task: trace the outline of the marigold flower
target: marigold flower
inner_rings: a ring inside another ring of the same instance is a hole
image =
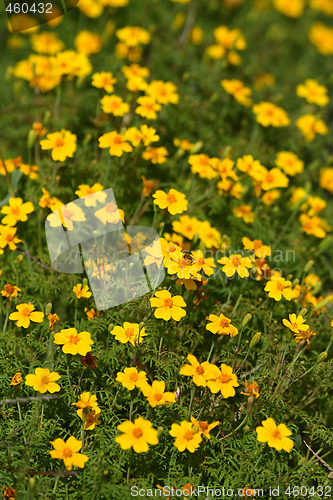
[[[233,373],[232,367],[228,366],[224,364],[221,364],[220,370],[216,365],[212,365],[211,373],[210,374],[210,378],[207,382],[207,385],[213,393],[221,392],[222,396],[226,399],[226,398],[235,396],[235,391],[234,387],[238,387],[237,377],[235,373]]]
[[[249,205],[244,204],[236,207],[233,210],[233,214],[237,217],[243,219],[245,223],[252,223],[254,219],[254,212],[252,211],[252,207]]]
[[[305,6],[305,0],[294,0],[291,2],[288,0],[273,0],[273,4],[276,10],[287,16],[292,18],[296,18],[300,17],[303,13]]]
[[[92,207],[90,206],[96,207],[96,202],[104,203],[107,196],[106,192],[102,192],[104,188],[100,183],[96,183],[90,187],[89,185],[83,184],[79,184],[79,189],[74,193],[81,198],[88,197],[84,201],[85,207]]]
[[[109,96],[105,96],[100,100],[101,104],[102,110],[104,113],[111,114],[115,116],[123,116],[127,113],[129,112],[130,108],[129,104],[125,102],[124,102],[122,98],[116,95],[111,95]]]
[[[142,96],[137,99],[137,101],[138,105],[135,110],[135,113],[145,118],[150,119],[156,119],[157,117],[157,112],[161,110],[161,105],[155,101],[156,100],[149,96]]]
[[[313,336],[317,335],[316,332],[312,331],[310,328],[304,331],[300,331],[296,333],[294,333],[296,343],[298,343],[305,340],[309,347],[310,345],[310,341]]]
[[[215,178],[219,176],[212,158],[205,154],[194,154],[189,156],[189,163],[191,166],[191,172],[198,175],[202,178],[210,180]]]
[[[272,276],[270,280],[267,283],[264,290],[268,292],[269,297],[273,298],[277,301],[281,300],[282,296],[289,301],[294,298],[294,294],[291,288],[292,283],[290,281],[286,281],[283,277]]]
[[[43,393],[48,392],[52,393],[60,391],[60,386],[54,382],[62,377],[56,372],[52,372],[48,369],[40,368],[36,368],[35,374],[28,374],[25,379],[25,385],[32,386],[34,390]]]
[[[101,423],[102,422],[98,419],[100,416],[101,412],[100,408],[92,410],[87,414],[85,421],[84,422],[84,429],[87,430],[92,430],[94,429],[96,425],[100,425]]]
[[[192,376],[194,384],[198,386],[207,387],[207,380],[213,377],[212,373],[212,369],[213,365],[206,361],[202,363],[199,363],[196,357],[192,354],[188,354],[187,359],[190,364],[185,364],[181,369],[179,373],[186,376]]]
[[[60,208],[64,204],[56,197],[51,197],[49,192],[44,188],[42,186],[43,195],[40,199],[39,202],[39,206],[43,208],[49,208],[53,211],[55,211]]]
[[[146,373],[145,371],[139,371],[134,367],[126,367],[123,372],[118,372],[117,375],[116,380],[122,384],[126,388],[129,390],[133,390],[137,387],[141,388],[148,383]]]
[[[167,208],[170,214],[174,215],[182,212],[187,211],[188,202],[187,201],[184,194],[172,188],[167,193],[161,190],[158,190],[153,194],[154,202],[159,208],[163,209]]]
[[[3,297],[11,298],[17,297],[19,291],[20,293],[21,291],[21,289],[14,285],[8,284],[6,284],[1,292],[0,292]]]
[[[300,129],[306,141],[311,142],[316,138],[316,134],[324,135],[328,135],[328,129],[326,125],[323,120],[319,119],[313,114],[306,114],[298,118],[296,122],[296,126]]]
[[[99,148],[109,148],[109,155],[114,156],[121,157],[124,152],[129,152],[133,151],[133,147],[126,141],[126,136],[119,134],[115,131],[109,133],[103,134],[99,139]]]
[[[95,369],[97,367],[97,363],[94,361],[98,359],[98,356],[93,356],[90,352],[86,352],[88,353],[84,356],[81,356],[80,359],[81,364],[87,368]]]
[[[98,34],[92,32],[88,30],[81,30],[76,36],[74,42],[75,47],[79,53],[82,53],[86,55],[95,54],[100,52],[102,47],[102,37]]]
[[[136,26],[127,26],[117,30],[116,35],[120,41],[124,42],[128,47],[134,47],[140,44],[148,44],[151,38],[149,32],[140,27]]]
[[[160,405],[169,405],[176,401],[176,397],[174,393],[170,392],[165,392],[165,381],[159,381],[155,380],[151,385],[145,384],[140,387],[142,392],[146,398],[151,407],[154,408]]]
[[[179,295],[175,296],[171,296],[171,293],[167,290],[155,291],[155,297],[150,298],[151,307],[155,307],[154,316],[159,319],[163,319],[168,322],[171,318],[176,321],[180,321],[180,319],[186,315],[186,311],[181,308],[187,306],[182,296]]]
[[[21,242],[23,240],[21,240],[15,236],[17,229],[16,227],[5,226],[0,224],[0,254],[4,253],[3,252],[3,250],[8,244],[8,248],[13,251],[17,249],[17,243]]]
[[[285,424],[279,424],[278,427],[272,418],[268,418],[267,420],[262,421],[262,427],[260,426],[256,428],[258,442],[267,442],[269,447],[273,447],[279,451],[284,450],[290,452],[294,445],[293,441],[287,437],[291,435],[291,431],[287,428]]]
[[[66,205],[60,208],[55,211],[47,217],[51,227],[58,227],[62,225],[65,228],[70,231],[72,231],[74,227],[73,222],[82,222],[86,221],[85,215],[82,209],[74,202],[71,202]]]
[[[59,161],[64,162],[67,157],[72,158],[77,147],[76,143],[77,139],[77,136],[69,131],[64,129],[60,130],[62,131],[55,132],[47,135],[45,139],[40,142],[41,148],[43,150],[52,150],[51,156],[54,161]]]
[[[327,95],[327,89],[325,86],[319,85],[317,81],[313,79],[307,79],[304,84],[299,84],[297,87],[296,92],[299,97],[305,98],[308,103],[313,103],[318,105],[322,107],[327,105],[329,101],[329,97]]]
[[[228,335],[232,338],[238,334],[238,330],[235,326],[231,325],[231,319],[228,318],[223,314],[221,312],[220,317],[214,314],[210,314],[208,319],[212,322],[206,325],[206,329],[215,334],[224,335]]]
[[[271,249],[268,245],[263,245],[261,240],[253,240],[253,241],[246,237],[242,237],[242,242],[244,246],[244,248],[248,250],[252,250],[256,256],[257,257],[262,259],[266,257],[271,255]]]
[[[194,259],[194,264],[199,272],[203,271],[206,276],[210,276],[214,273],[214,269],[212,268],[216,267],[214,260],[215,259],[211,257],[205,258],[203,253],[202,250],[198,250],[196,251],[190,252]]]
[[[157,430],[153,429],[151,422],[140,417],[135,419],[134,423],[128,420],[117,426],[117,429],[124,433],[121,435],[116,437],[115,441],[120,444],[122,449],[126,450],[132,447],[136,453],[140,453],[148,451],[149,447],[148,445],[155,445],[159,443]]]
[[[115,203],[111,202],[109,202],[100,209],[99,210],[95,212],[95,215],[105,226],[107,223],[116,224],[123,220],[122,213],[123,211],[120,210]]]
[[[77,299],[86,298],[90,298],[92,294],[92,293],[88,291],[89,289],[88,285],[85,285],[82,289],[82,284],[78,284],[73,287],[73,291],[75,294]]]
[[[293,332],[296,333],[300,333],[300,331],[306,331],[309,329],[309,325],[303,324],[306,320],[301,316],[296,316],[296,314],[289,314],[289,321],[285,319],[282,320],[283,324],[287,327]]]
[[[309,37],[310,41],[317,49],[320,53],[326,56],[333,54],[333,29],[319,22],[315,22],[311,27],[309,33]]]
[[[65,443],[64,439],[58,438],[54,441],[49,441],[55,449],[49,452],[52,458],[62,459],[67,470],[72,470],[73,465],[82,469],[89,458],[86,454],[78,453],[82,446],[82,441],[78,440],[73,436],[70,436]]]
[[[60,320],[59,316],[55,313],[54,314],[50,313],[47,318],[49,321],[49,329],[52,330],[53,330],[54,326],[56,323],[56,322],[60,321]]]
[[[163,147],[152,148],[154,147],[147,147],[147,149],[143,152],[142,157],[145,160],[150,161],[154,164],[162,164],[166,162],[168,154],[169,154],[166,148],[162,146]]]
[[[228,257],[223,257],[216,262],[223,264],[222,271],[226,274],[228,278],[233,276],[237,272],[240,277],[244,278],[249,276],[249,272],[247,268],[253,268],[253,263],[249,257],[242,257],[241,254],[233,254]]]
[[[251,397],[251,396],[257,398],[260,396],[259,389],[259,388],[256,382],[254,381],[252,381],[249,385],[247,381],[247,380],[245,380],[246,392],[242,392],[241,390],[241,394]]]
[[[163,105],[166,105],[170,103],[177,104],[179,100],[179,96],[177,93],[177,87],[171,82],[166,82],[159,80],[152,80],[151,82],[145,90],[146,94],[153,98],[157,102]]]
[[[58,333],[54,334],[54,343],[58,345],[63,345],[62,350],[65,354],[70,354],[74,355],[79,354],[82,356],[86,355],[88,351],[91,351],[91,345],[95,343],[92,340],[89,332],[85,331],[78,333],[76,328],[69,328],[67,329],[63,329]]]
[[[22,375],[20,370],[18,370],[13,377],[11,381],[10,385],[15,386],[16,386],[21,384],[23,380]]]
[[[317,216],[315,216],[311,217],[306,214],[301,214],[299,218],[300,221],[302,225],[302,229],[306,234],[310,234],[315,236],[318,238],[323,238],[327,235],[325,230],[329,229],[325,224],[324,220]]]
[[[329,167],[327,167],[320,170],[320,179],[319,184],[320,182],[320,187],[327,190],[331,193],[333,193],[333,168]]]
[[[282,151],[277,154],[275,162],[277,166],[283,170],[287,175],[294,176],[299,173],[302,173],[304,169],[304,162],[299,159],[297,155],[291,152],[287,151]]]
[[[271,126],[276,127],[284,127],[290,125],[290,120],[285,110],[270,102],[263,101],[253,106],[253,110],[256,115],[256,119],[258,123],[265,127]]]
[[[139,330],[139,324],[135,323],[124,322],[123,326],[116,326],[112,329],[110,333],[116,337],[114,338],[124,344],[130,342],[134,346],[143,341],[143,337],[148,335],[147,334],[144,327]]]
[[[191,421],[193,425],[194,426],[199,428],[199,432],[201,432],[207,439],[211,439],[210,432],[213,429],[218,425],[221,423],[218,421],[213,422],[209,425],[207,421],[200,421],[196,420],[191,414]]]
[[[39,323],[43,322],[44,314],[45,313],[36,311],[34,305],[32,304],[23,303],[16,306],[17,311],[10,314],[9,319],[13,321],[16,321],[16,325],[19,327],[28,328],[31,322]]]
[[[213,227],[211,225],[208,221],[205,221],[200,224],[199,231],[199,236],[200,240],[204,243],[207,249],[215,248],[219,248],[220,245],[222,240],[221,235],[219,231]]]
[[[98,406],[97,399],[96,395],[94,395],[89,392],[85,392],[81,393],[79,401],[75,403],[71,403],[72,406],[76,406],[78,408],[77,413],[77,414],[81,419],[82,420],[86,420],[87,416],[91,410],[100,411],[100,409]]]
[[[30,202],[25,202],[24,204],[22,198],[18,198],[11,197],[9,200],[9,205],[2,206],[1,213],[6,214],[1,221],[3,225],[14,226],[20,221],[24,222],[28,220],[27,214],[34,212],[34,205]]]
[[[97,88],[102,89],[109,93],[112,93],[114,89],[114,85],[117,81],[118,80],[112,76],[114,75],[110,72],[101,71],[103,72],[97,72],[92,75],[92,86],[96,87]]]
[[[12,482],[10,487],[3,487],[3,497],[7,500],[15,500],[16,491],[13,487],[12,489],[13,484]]]
[[[168,432],[171,436],[176,438],[174,444],[178,450],[178,451],[182,452],[186,449],[193,454],[199,446],[202,441],[201,432],[195,432],[195,428],[191,422],[183,421],[179,424],[172,424],[171,430]]]
[[[252,90],[244,85],[242,81],[234,79],[232,80],[225,79],[221,81],[221,85],[226,92],[234,97],[238,102],[247,107],[250,107],[252,104],[252,100],[250,97],[252,93]]]

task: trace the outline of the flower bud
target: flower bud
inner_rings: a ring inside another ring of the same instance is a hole
[[[111,331],[114,327],[114,323],[111,323],[108,327],[108,331]]]
[[[160,438],[164,431],[164,428],[161,426],[160,425],[157,429],[158,433],[158,438]]]
[[[257,332],[252,338],[249,346],[250,350],[252,348],[260,341],[261,337],[261,332]]]
[[[28,135],[27,139],[27,143],[28,149],[30,149],[34,146],[36,138],[36,134],[34,130],[32,129],[30,129]]]
[[[49,123],[51,115],[51,112],[48,110],[47,110],[44,116],[43,123],[43,125],[47,125]]]
[[[322,351],[324,352],[320,353],[317,359],[317,364],[321,363],[322,362],[327,358],[328,354],[328,352],[326,351]]]
[[[244,318],[242,322],[242,327],[244,327],[250,322],[252,318],[252,314],[248,313],[247,313]]]
[[[82,288],[88,285],[88,282],[87,278],[84,278],[82,282]]]
[[[295,279],[294,279],[292,283],[293,287],[294,287],[299,284],[299,279],[297,278]]]
[[[304,271],[304,273],[308,273],[312,267],[314,263],[313,259],[312,261],[311,259],[310,262],[309,260],[305,266]]]
[[[316,310],[321,308],[325,306],[333,300],[333,295],[330,295],[328,296],[316,305],[314,309]]]
[[[304,317],[304,316],[307,312],[307,308],[302,308],[298,315]]]
[[[194,154],[198,152],[203,146],[203,140],[202,142],[201,140],[194,144],[194,145],[190,151],[190,154]]]
[[[28,481],[28,485],[30,489],[33,489],[35,484],[35,477],[30,477]]]
[[[48,303],[45,308],[45,313],[46,317],[51,313],[52,309],[52,303]]]
[[[195,425],[193,425],[192,428],[193,433],[195,433],[199,432],[199,427]]]

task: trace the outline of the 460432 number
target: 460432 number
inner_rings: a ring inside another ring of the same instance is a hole
[[[52,13],[52,3],[34,3],[30,5],[27,3],[9,3],[6,7],[6,12],[10,13],[11,14],[17,14],[22,13],[26,14],[30,12],[31,13],[37,13],[41,14],[46,13]]]

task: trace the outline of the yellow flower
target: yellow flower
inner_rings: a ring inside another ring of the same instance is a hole
[[[269,297],[273,298],[277,301],[281,300],[282,296],[289,301],[294,298],[294,294],[291,288],[292,283],[290,281],[286,281],[283,277],[272,276],[270,280],[267,283],[264,290],[268,292]]]
[[[317,49],[321,54],[327,56],[333,54],[333,29],[319,22],[315,22],[311,27],[309,33],[309,37],[310,41]]]
[[[207,421],[200,421],[196,420],[191,414],[191,421],[194,427],[198,427],[199,428],[199,432],[203,434],[207,439],[211,439],[210,432],[213,429],[221,422],[217,421],[213,422],[209,425]]]
[[[271,126],[276,127],[282,127],[290,125],[290,120],[285,110],[281,108],[270,102],[263,101],[253,106],[253,110],[256,115],[256,119],[258,123],[265,127]]]
[[[223,257],[216,262],[223,264],[222,271],[226,274],[228,278],[233,276],[237,272],[240,277],[244,278],[249,276],[249,272],[247,268],[253,268],[253,263],[249,257],[242,257],[241,254],[233,254],[228,257]]]
[[[20,370],[18,370],[13,377],[11,382],[10,385],[15,386],[16,386],[21,384],[23,380],[22,375]]]
[[[50,193],[44,188],[42,186],[43,195],[40,199],[39,202],[39,206],[43,208],[49,208],[53,211],[55,211],[60,208],[64,204],[56,197],[50,197]]]
[[[133,151],[133,147],[127,142],[125,136],[117,133],[118,132],[114,131],[109,133],[103,134],[99,139],[99,148],[109,148],[109,155],[114,156],[121,157],[124,152],[129,152]]]
[[[187,211],[187,207],[188,203],[186,199],[184,194],[172,188],[167,193],[161,190],[157,190],[153,195],[153,198],[155,198],[154,202],[159,208],[163,209],[167,208],[170,214],[174,215],[182,212]]]
[[[13,251],[17,249],[17,243],[21,242],[23,240],[21,240],[15,236],[17,229],[16,227],[5,226],[0,224],[0,254],[4,253],[3,252],[3,250],[8,244],[8,248]]]
[[[23,303],[16,306],[17,311],[10,314],[9,319],[13,321],[16,321],[16,325],[19,327],[28,328],[31,322],[39,323],[43,322],[44,314],[45,313],[36,311],[34,305],[32,304]]]
[[[78,299],[83,298],[87,298],[91,297],[92,293],[88,291],[89,289],[88,285],[85,285],[82,289],[82,284],[78,284],[73,287],[73,291]]]
[[[262,426],[256,428],[258,442],[268,442],[268,446],[273,447],[279,451],[284,450],[290,452],[294,445],[293,441],[287,437],[292,434],[290,430],[282,423],[277,426],[272,418],[268,418],[267,420],[262,421]]]
[[[297,87],[296,92],[299,97],[305,98],[308,103],[313,103],[323,107],[327,105],[330,99],[327,95],[327,89],[325,86],[319,85],[317,81],[313,79],[307,79],[304,84],[299,84]]]
[[[116,380],[122,384],[126,388],[129,390],[133,390],[137,387],[141,388],[143,386],[147,383],[147,379],[146,372],[142,371],[138,372],[138,370],[134,367],[126,367],[123,372],[118,372],[117,375]]]
[[[124,422],[117,426],[117,429],[124,433],[121,435],[116,437],[115,441],[120,444],[121,447],[124,451],[132,447],[136,453],[139,453],[148,451],[149,447],[148,445],[154,445],[158,444],[158,434],[157,430],[153,429],[151,422],[142,418],[143,417],[139,417],[135,419],[134,423],[128,420]]]
[[[221,364],[220,370],[216,365],[212,365],[212,369],[211,371],[210,378],[207,382],[207,385],[213,393],[221,392],[222,396],[226,399],[226,398],[235,396],[235,391],[234,387],[238,387],[237,377],[235,373],[233,373],[232,367],[228,366],[224,364]]]
[[[194,384],[198,386],[207,387],[207,380],[212,377],[212,369],[213,365],[206,361],[202,363],[199,363],[196,357],[192,354],[188,354],[187,359],[190,364],[185,364],[181,369],[179,373],[186,376],[192,376]]]
[[[304,331],[299,331],[298,333],[294,333],[296,343],[298,343],[301,341],[306,341],[309,346],[310,344],[310,339],[317,334],[315,332],[310,330],[310,327],[308,330]]]
[[[306,320],[301,316],[296,316],[296,314],[289,314],[289,321],[285,319],[282,320],[283,324],[291,330],[291,331],[295,333],[299,333],[302,331],[306,331],[309,329],[309,325],[303,324]]]
[[[321,11],[327,15],[333,15],[333,0],[309,0],[309,4],[310,8]]]
[[[162,164],[166,162],[167,160],[166,156],[167,157],[169,153],[165,147],[159,147],[155,148],[151,147],[147,147],[147,149],[143,152],[142,157],[145,160],[150,161],[154,164]]]
[[[87,353],[87,352],[91,351],[91,346],[94,342],[92,340],[89,332],[85,331],[78,333],[76,328],[70,328],[66,329],[62,329],[59,333],[54,334],[54,343],[58,345],[63,345],[62,350],[65,353],[74,355],[79,354],[84,357]]]
[[[320,182],[320,187],[329,191],[329,192],[333,194],[333,168],[331,167],[327,167],[320,170],[320,179],[319,184]]]
[[[313,114],[306,114],[298,118],[295,125],[299,128],[303,135],[305,140],[308,142],[312,142],[315,138],[317,134],[324,135],[328,134],[328,129],[326,125],[323,120],[319,119]]]
[[[149,96],[140,96],[136,102],[140,105],[135,109],[135,113],[145,118],[150,119],[156,119],[157,117],[157,112],[161,110],[161,105],[155,101],[156,100]]]
[[[276,10],[287,16],[292,18],[296,18],[300,17],[303,13],[305,6],[305,0],[292,0],[291,2],[288,0],[273,0],[273,4]]]
[[[244,248],[248,250],[252,250],[257,257],[260,258],[266,258],[266,257],[271,255],[271,249],[268,245],[263,245],[261,240],[256,240],[256,239],[252,241],[248,238],[243,236],[242,241]]]
[[[252,106],[252,100],[250,97],[252,93],[251,89],[245,86],[243,82],[239,80],[229,80],[225,79],[221,81],[221,85],[226,92],[234,97],[238,102],[247,107]]]
[[[110,202],[103,206],[102,208],[95,212],[95,215],[105,226],[107,223],[116,224],[121,221],[119,220],[124,220],[124,213],[120,208],[119,210],[117,206],[114,202]]]
[[[242,392],[241,390],[241,394],[251,397],[251,396],[257,398],[260,396],[259,389],[257,383],[254,381],[252,381],[249,385],[246,379],[245,381],[245,384],[247,392]]]
[[[139,329],[139,324],[135,323],[124,322],[123,327],[119,326],[115,326],[110,333],[116,337],[114,338],[124,344],[130,342],[134,346],[143,341],[143,337],[148,335],[145,332],[145,328]]]
[[[34,205],[30,202],[25,202],[24,204],[22,198],[18,198],[11,197],[9,200],[9,205],[2,206],[1,213],[6,214],[1,221],[3,225],[14,226],[20,221],[24,222],[28,220],[27,214],[31,214],[34,210]]]
[[[104,188],[100,183],[95,183],[91,188],[89,185],[83,184],[79,185],[79,189],[74,193],[81,198],[85,197],[89,197],[84,200],[85,206],[89,207],[93,206],[94,207],[96,206],[96,202],[104,203],[107,196],[106,192],[102,192]]]
[[[112,96],[105,96],[100,100],[101,104],[102,110],[104,113],[111,114],[115,116],[123,116],[127,113],[129,112],[130,108],[129,104],[123,101],[124,100],[120,97],[115,95],[110,95]]]
[[[203,271],[205,275],[210,276],[214,273],[214,269],[212,268],[216,267],[214,260],[215,259],[211,257],[205,258],[203,253],[202,250],[196,250],[198,251],[194,251],[190,254],[192,255],[194,259],[194,263],[198,271],[198,272]]]
[[[165,392],[165,381],[158,381],[154,380],[151,386],[148,384],[141,386],[141,390],[151,407],[155,408],[156,406],[163,405],[169,405],[176,401],[176,397],[174,393],[170,392]]]
[[[18,292],[21,292],[21,289],[14,285],[8,284],[6,284],[1,292],[0,292],[3,297],[11,298],[11,299],[18,296]]]
[[[151,307],[155,307],[154,316],[159,319],[163,319],[168,322],[171,318],[177,321],[181,321],[179,320],[187,314],[182,308],[187,306],[182,296],[178,295],[172,297],[170,292],[167,290],[163,290],[155,292],[155,297],[150,298]]]
[[[159,80],[152,80],[151,82],[145,90],[146,94],[153,98],[157,102],[163,105],[166,105],[170,103],[177,104],[179,100],[179,96],[177,93],[177,87],[171,82],[166,82]]]
[[[103,72],[97,72],[92,75],[92,86],[96,87],[97,88],[102,89],[109,93],[112,93],[114,89],[114,85],[117,81],[118,80],[112,76],[114,75],[110,72],[101,71]]]
[[[299,159],[297,155],[291,152],[287,151],[282,151],[277,154],[275,164],[280,168],[288,175],[293,176],[304,171],[304,162]]]
[[[48,392],[52,393],[60,391],[60,386],[54,382],[62,377],[56,372],[52,372],[48,369],[40,368],[36,368],[35,374],[28,374],[25,379],[25,385],[32,386],[34,390],[43,393]]]
[[[56,132],[46,135],[47,139],[41,141],[40,144],[42,150],[52,150],[51,156],[54,161],[59,161],[64,162],[67,157],[72,158],[77,147],[76,144],[77,136],[69,131],[64,129],[60,131]]]
[[[302,229],[306,234],[310,234],[315,236],[318,238],[323,238],[327,235],[325,229],[328,229],[325,225],[323,220],[320,217],[316,216],[310,217],[306,214],[302,214],[299,218],[300,221],[302,225]]]
[[[91,410],[100,411],[100,409],[98,406],[97,399],[96,395],[94,395],[89,392],[85,392],[81,393],[79,401],[75,403],[71,403],[71,406],[75,406],[78,408],[77,413],[77,415],[82,419],[80,420],[85,420],[87,416]]]
[[[97,419],[100,417],[101,411],[99,408],[97,409],[91,410],[88,414],[85,421],[84,422],[84,429],[87,430],[92,430],[94,429],[96,425],[100,425],[101,423],[101,421]]]
[[[55,323],[59,321],[60,319],[58,315],[56,313],[52,314],[50,313],[47,318],[49,321],[49,329],[52,330],[53,330]]]
[[[214,314],[210,314],[208,319],[212,322],[206,325],[206,329],[214,334],[223,335],[228,335],[232,338],[238,334],[238,330],[235,326],[231,325],[231,319],[228,318],[223,314],[221,312],[220,317]]]
[[[124,42],[127,46],[132,47],[138,46],[140,44],[148,44],[151,38],[149,32],[140,27],[136,26],[127,26],[117,30],[116,35],[120,41]]]
[[[61,225],[68,230],[72,231],[74,227],[73,222],[82,222],[86,220],[85,214],[79,206],[75,202],[71,202],[66,205],[60,208],[55,211],[47,217],[51,227],[58,227]]]
[[[78,440],[73,436],[70,436],[66,442],[60,438],[58,438],[54,441],[49,441],[55,449],[49,452],[52,458],[62,459],[67,470],[71,470],[74,465],[80,468],[83,468],[88,459],[87,455],[78,452],[82,447],[82,441]]]
[[[191,165],[191,169],[192,173],[197,174],[202,178],[210,180],[218,176],[218,173],[211,158],[205,154],[194,154],[189,156],[189,164]]]
[[[195,432],[195,428],[191,422],[183,421],[179,424],[172,424],[171,430],[168,432],[171,436],[176,438],[174,444],[178,450],[178,451],[183,452],[186,448],[189,452],[194,453],[199,446],[202,441],[201,432]]]
[[[81,30],[76,36],[74,42],[75,47],[79,53],[82,53],[86,55],[95,54],[100,52],[102,47],[102,37],[98,34],[92,32],[88,30]]]
[[[233,214],[237,217],[243,219],[245,223],[252,223],[254,219],[254,212],[252,211],[252,207],[249,205],[246,204],[235,207],[233,210]]]

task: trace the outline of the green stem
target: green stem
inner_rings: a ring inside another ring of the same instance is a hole
[[[5,321],[3,327],[3,334],[5,334],[7,328],[8,320],[10,312],[9,308],[8,307],[6,314]]]

